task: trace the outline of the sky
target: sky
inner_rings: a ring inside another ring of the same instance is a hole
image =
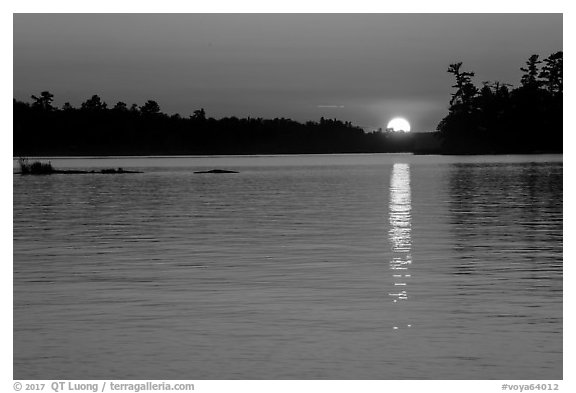
[[[542,58],[562,49],[562,14],[13,14],[13,98],[29,102],[31,95],[47,90],[54,94],[57,107],[68,101],[75,107],[96,93],[111,106],[120,101],[142,105],[149,99],[157,101],[164,113],[187,116],[202,107],[209,117],[285,117],[300,121],[318,120],[322,117],[337,118],[371,130],[385,127],[391,118],[400,116],[409,120],[413,131],[433,131],[440,120],[446,115],[453,82],[446,70],[450,63],[462,61],[464,69],[476,72],[475,83],[480,86],[483,81],[498,81],[519,85],[521,68],[531,54],[540,54]]]

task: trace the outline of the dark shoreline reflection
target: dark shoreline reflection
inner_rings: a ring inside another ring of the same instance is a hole
[[[408,288],[408,282],[411,277],[409,268],[412,263],[411,249],[412,247],[411,199],[410,176],[410,165],[406,163],[395,163],[392,168],[390,184],[389,211],[389,238],[392,256],[390,264],[394,286],[394,291],[388,294],[392,297],[395,309],[394,324],[393,328],[396,329],[407,327],[411,327],[411,323],[398,316],[398,312],[401,311],[401,303],[405,302],[409,299]]]
[[[449,174],[448,186],[450,198],[448,204],[450,227],[454,241],[453,250],[457,257],[448,269],[455,279],[451,284],[458,294],[453,303],[459,305],[451,312],[455,322],[464,321],[465,315],[472,315],[493,330],[494,335],[512,330],[516,341],[529,334],[544,335],[550,338],[562,334],[563,250],[563,175],[562,162],[544,163],[482,164],[453,164]]]
[[[539,270],[538,265],[546,264],[547,268],[562,269],[562,261],[557,252],[562,249],[562,208],[563,204],[562,175],[562,163],[555,163],[503,164],[454,164],[450,173],[449,183],[451,199],[449,203],[450,221],[455,240],[454,249],[460,256],[462,263],[456,266],[453,274],[472,274],[484,271],[488,263],[495,269],[505,270],[506,266],[497,263],[508,261],[514,263],[519,257],[537,266],[525,268]],[[539,251],[537,259],[532,251]],[[550,253],[540,253],[549,249]]]

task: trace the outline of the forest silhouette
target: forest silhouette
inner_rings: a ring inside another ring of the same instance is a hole
[[[164,114],[156,101],[149,100],[141,106],[119,102],[110,108],[98,95],[94,95],[76,108],[66,102],[60,109],[53,105],[54,95],[45,90],[38,96],[32,95],[31,103],[14,100],[13,156],[193,155],[347,153],[411,152],[417,153],[462,154],[557,153],[562,153],[562,52],[556,52],[541,62],[536,54],[528,59],[519,87],[512,89],[510,84],[498,82],[485,82],[479,88],[471,81],[475,73],[462,70],[462,63],[451,64],[448,70],[456,79],[447,116],[438,125],[436,132],[424,133],[395,133],[381,129],[367,132],[360,127],[337,119],[324,119],[302,123],[284,117],[275,119],[226,117],[219,119],[208,117],[203,107],[187,117]]]
[[[552,54],[541,62],[537,54],[530,56],[525,67],[520,68],[523,72],[519,87],[511,89],[511,85],[499,82],[483,82],[481,89],[472,83],[474,72],[463,71],[461,62],[449,65],[448,72],[454,75],[456,81],[450,102],[449,113],[438,125],[437,130],[443,142],[442,149],[443,154],[493,154],[562,152],[563,134],[563,51]]]

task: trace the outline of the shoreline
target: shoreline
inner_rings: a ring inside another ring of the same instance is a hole
[[[541,151],[537,152],[490,152],[486,153],[430,152],[336,152],[324,153],[320,152],[316,153],[243,153],[187,154],[143,154],[139,155],[129,154],[93,155],[95,154],[77,155],[53,154],[48,155],[44,154],[40,155],[26,154],[13,155],[13,160],[23,157],[38,159],[47,159],[51,158],[66,159],[104,159],[127,158],[204,158],[208,157],[212,158],[223,157],[275,157],[310,156],[314,155],[323,156],[354,155],[378,155],[382,154],[393,155],[437,156],[496,156],[519,155],[563,155],[563,152],[551,151]]]

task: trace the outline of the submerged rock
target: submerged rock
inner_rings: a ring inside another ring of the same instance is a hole
[[[213,174],[230,173],[238,173],[240,172],[230,170],[214,169],[206,171],[197,171],[193,173],[198,174]]]
[[[115,169],[102,169],[101,172],[103,174],[114,174],[133,173],[143,173],[141,172],[135,171],[125,170],[122,168],[118,168],[117,170]]]

